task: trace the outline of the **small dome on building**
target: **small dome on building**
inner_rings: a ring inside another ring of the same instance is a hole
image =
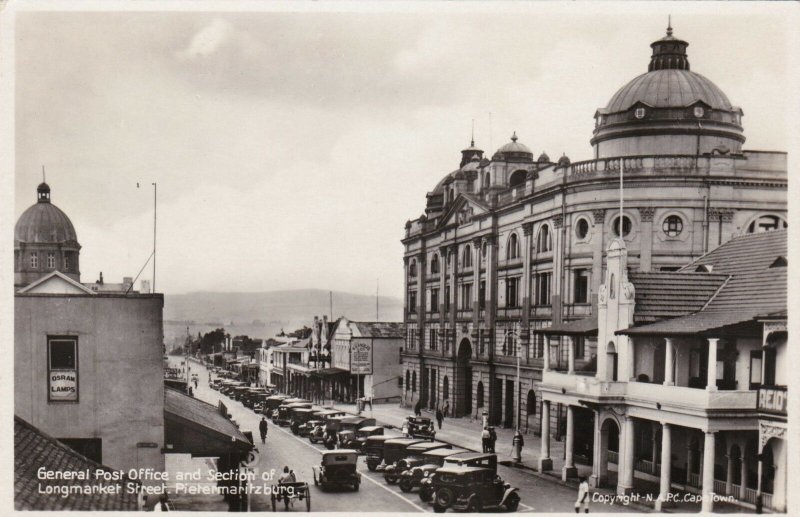
[[[558,162],[558,166],[561,167],[565,167],[569,166],[571,162],[569,158],[567,157],[565,153],[559,158]]]
[[[511,138],[511,142],[507,143],[498,149],[494,155],[493,160],[508,161],[518,161],[533,162],[533,153],[526,145],[519,142],[515,131]]]
[[[542,154],[538,157],[537,162],[540,163],[550,163],[550,160],[548,155],[544,152],[542,152]]]
[[[50,202],[50,187],[45,183],[41,183],[37,189],[38,197],[38,202],[25,210],[15,224],[14,238],[16,242],[33,243],[52,243],[77,242],[77,235],[74,227],[68,216],[61,210]]]

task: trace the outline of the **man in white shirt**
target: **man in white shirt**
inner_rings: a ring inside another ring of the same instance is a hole
[[[585,513],[589,513],[589,485],[587,479],[584,477],[579,477],[580,481],[578,489],[578,496],[575,505],[575,512],[580,513],[581,506]]]

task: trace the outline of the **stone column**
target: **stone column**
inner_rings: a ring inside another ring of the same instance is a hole
[[[440,322],[444,321],[446,317],[446,313],[445,309],[446,305],[445,299],[446,285],[447,284],[446,273],[448,268],[447,255],[447,248],[443,246],[439,250],[439,273],[440,277],[439,298],[438,302],[440,306],[436,308],[440,313]]]
[[[577,470],[574,464],[574,409],[571,405],[567,405],[566,424],[565,455],[565,461],[562,470],[562,480],[567,482],[567,479],[577,477]]]
[[[540,457],[538,461],[538,469],[540,473],[543,472],[552,470],[552,460],[550,457],[550,401],[544,400],[543,404],[541,420],[542,425],[541,446]]]
[[[602,264],[605,246],[603,241],[604,233],[605,209],[592,210],[593,222],[594,226],[592,230],[593,233],[592,238],[592,286],[591,284],[592,293],[599,293],[602,277]]]
[[[552,217],[552,227],[554,231],[552,232],[553,250],[553,265],[551,283],[551,295],[552,321],[554,325],[562,323],[562,310],[563,302],[562,295],[563,291],[564,255],[564,240],[563,229],[564,219],[563,215],[559,213]]]
[[[667,499],[671,486],[671,428],[670,424],[664,423],[662,426],[661,464],[660,477],[660,490],[659,497],[656,502],[655,507],[656,511],[660,511],[668,504]]]
[[[713,509],[714,475],[715,447],[715,433],[711,431],[705,431],[702,488],[702,497],[701,512],[711,512]]]
[[[574,375],[575,371],[575,355],[574,336],[568,336],[566,337],[568,344],[568,374]]]
[[[652,248],[653,224],[654,208],[647,207],[645,208],[639,208],[639,212],[641,220],[641,235],[640,260],[639,269],[646,272],[651,270],[652,258]]]
[[[690,442],[687,446],[686,471],[686,483],[690,485],[690,475],[692,474],[692,470],[694,461],[694,450]]]
[[[621,456],[618,471],[618,480],[617,493],[620,495],[626,495],[631,493],[633,489],[634,469],[634,422],[632,417],[626,415],[623,425],[624,430],[621,434],[620,455]]]
[[[544,338],[543,362],[543,372],[550,371],[550,335],[545,335]]]
[[[708,358],[707,381],[707,385],[706,389],[709,391],[716,391],[717,389],[716,383],[717,373],[717,347],[719,339],[717,338],[708,338]]]
[[[747,479],[748,475],[746,458],[744,453],[744,449],[742,449],[740,459],[740,487],[739,498],[742,499],[744,498],[747,487]]]
[[[481,238],[477,238],[472,240],[473,254],[473,287],[471,304],[473,309],[473,315],[472,319],[473,323],[473,330],[476,331],[479,327],[480,311],[480,307],[481,259]],[[477,348],[476,346],[475,354],[477,355]]]
[[[665,338],[665,366],[664,385],[669,386],[674,385],[674,353],[673,342],[672,338]]]
[[[523,243],[524,247],[522,255],[523,259],[523,273],[521,281],[522,283],[522,316],[521,320],[523,329],[529,329],[530,325],[531,291],[531,269],[530,265],[531,255],[531,239],[533,223],[528,222],[522,225],[524,238]]]
[[[733,473],[735,465],[733,456],[730,453],[730,448],[726,457],[727,459],[726,480],[726,484],[725,495],[732,495],[733,489],[732,490],[733,482]]]
[[[456,346],[455,341],[456,318],[459,307],[459,287],[458,276],[459,250],[458,245],[454,244],[450,248],[453,254],[453,260],[451,272],[451,291],[452,299],[451,310],[449,316],[449,329],[444,331],[444,339],[442,343],[442,354],[446,356],[445,349],[448,345],[448,342],[452,341],[451,346],[450,355],[454,355]],[[448,336],[448,331],[452,335]]]
[[[589,480],[590,486],[594,488],[600,487],[606,482],[607,466],[607,449],[603,445],[602,435],[600,423],[600,412],[595,410],[594,412],[594,435],[593,450],[592,473]]]

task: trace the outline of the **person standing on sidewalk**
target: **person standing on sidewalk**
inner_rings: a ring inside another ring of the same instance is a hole
[[[449,399],[445,401],[445,404],[443,410],[443,416],[445,417],[449,417],[449,412],[450,406]]]
[[[489,426],[490,440],[490,451],[488,452],[494,453],[496,452],[495,447],[495,446],[497,439],[497,435],[495,430],[493,426]]]
[[[580,477],[580,481],[578,489],[578,495],[577,499],[575,503],[575,513],[580,513],[581,506],[585,513],[589,513],[589,485],[587,479],[584,477]]]
[[[490,436],[491,436],[488,427],[484,427],[481,436],[483,454],[489,452]]]
[[[438,425],[439,430],[441,430],[444,417],[443,418],[443,414],[441,410],[437,408],[435,415]]]
[[[415,416],[421,416],[421,411],[422,403],[421,399],[415,404],[414,409]]]

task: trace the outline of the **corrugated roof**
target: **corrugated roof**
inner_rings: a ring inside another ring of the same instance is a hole
[[[405,338],[404,327],[403,322],[350,322],[357,327],[362,337],[383,338]]]
[[[249,440],[231,421],[220,414],[217,407],[172,389],[165,389],[165,413],[169,413],[224,435],[228,441],[236,440],[249,445]]]
[[[676,317],[700,311],[730,276],[714,273],[643,272],[630,272],[628,278],[634,284],[636,304],[634,315],[634,321],[638,324],[648,323]]]
[[[766,314],[785,310],[787,306],[787,268],[775,268],[734,276],[708,305],[704,311],[715,312],[754,310],[759,314]]]
[[[734,238],[681,269],[682,272],[694,271],[700,266],[711,266],[712,273],[730,274],[734,275],[767,269],[779,257],[787,257],[787,230],[775,230],[767,232],[745,235]]]
[[[16,510],[46,510],[50,511],[75,510],[134,511],[138,509],[136,494],[127,494],[126,485],[139,483],[130,480],[126,477],[124,481],[106,481],[92,477],[87,480],[38,480],[37,471],[41,466],[52,472],[79,472],[100,469],[110,472],[114,470],[89,459],[41,431],[19,417],[14,416],[14,505]],[[66,497],[55,494],[42,494],[39,489],[57,485],[64,486],[108,487],[118,486],[118,494],[98,493],[73,493]]]

